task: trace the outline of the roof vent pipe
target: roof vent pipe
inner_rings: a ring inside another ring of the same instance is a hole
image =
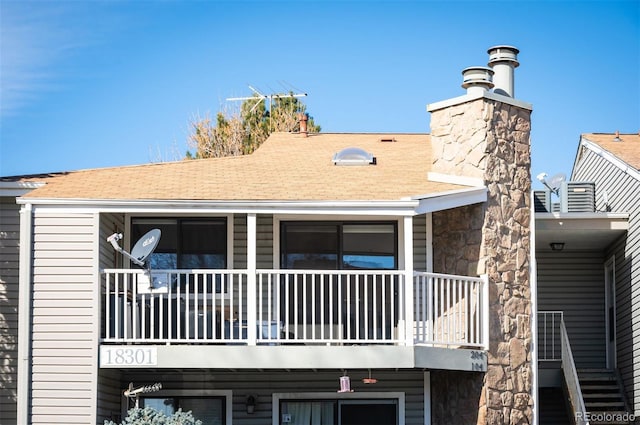
[[[308,114],[304,113],[299,113],[298,116],[300,128],[300,134],[304,137],[308,137],[308,118],[309,120]]]
[[[476,94],[482,95],[488,90],[494,87],[492,80],[494,72],[492,69],[485,67],[470,67],[462,70],[463,80],[462,87],[467,89],[467,94],[473,95]]]
[[[489,60],[488,65],[495,71],[494,80],[495,86],[494,93],[514,97],[514,69],[520,65],[517,59],[518,49],[512,46],[502,45],[488,48]]]

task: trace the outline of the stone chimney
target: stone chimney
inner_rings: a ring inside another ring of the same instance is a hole
[[[446,372],[432,372],[432,406],[437,405],[433,418],[434,424],[447,424],[453,416],[457,423],[490,424],[514,424],[533,423],[532,344],[532,315],[530,281],[530,125],[531,105],[513,98],[513,69],[519,65],[515,57],[519,50],[508,46],[489,48],[491,69],[478,67],[468,68],[463,73],[463,87],[468,91],[464,95],[428,105],[427,109],[431,114],[432,169],[428,179],[487,187],[487,202],[433,213],[434,272],[476,275],[486,275],[489,283],[489,341],[486,372],[460,374],[461,383],[451,384]],[[456,411],[447,411],[448,406],[456,406]]]
[[[298,116],[300,127],[300,133],[304,138],[308,137],[308,129],[307,131],[308,125],[307,127],[308,121],[308,114],[304,113],[299,113]]]

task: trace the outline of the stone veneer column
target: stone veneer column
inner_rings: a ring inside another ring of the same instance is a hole
[[[531,423],[533,419],[531,336],[530,250],[530,106],[490,92],[490,96],[467,96],[431,105],[431,140],[433,147],[433,172],[442,175],[469,177],[482,181],[488,189],[488,198],[483,207],[469,207],[483,215],[482,224],[466,222],[467,229],[451,216],[451,211],[443,211],[434,216],[434,267],[445,269],[436,271],[461,273],[466,270],[472,274],[487,274],[489,279],[490,309],[490,345],[488,353],[488,368],[483,380],[481,393],[474,399],[477,405],[477,424],[505,424],[514,425]],[[462,235],[467,248],[445,251],[437,249],[439,243],[452,236],[451,232]],[[469,400],[458,400],[466,405]],[[450,265],[455,265],[455,271],[450,269]]]

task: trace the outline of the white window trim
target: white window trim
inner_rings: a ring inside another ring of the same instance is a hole
[[[405,425],[405,392],[354,392],[348,393],[326,392],[307,392],[305,393],[272,393],[272,425],[279,425],[280,421],[280,402],[282,399],[293,400],[298,400],[302,401],[311,399],[316,400],[322,400],[326,399],[335,400],[360,400],[383,399],[398,399],[398,425]]]
[[[191,389],[168,389],[166,390],[162,390],[149,394],[148,397],[217,397],[225,397],[225,424],[229,425],[233,425],[232,421],[233,417],[233,394],[232,390],[217,390],[203,389],[199,390]],[[123,400],[126,412],[126,405],[127,401],[125,397]]]
[[[131,230],[131,225],[132,219],[137,218],[194,218],[198,219],[217,218],[226,218],[227,236],[227,269],[233,269],[234,261],[234,214],[191,214],[169,213],[164,213],[158,214],[154,213],[146,214],[139,214],[125,213],[124,219],[125,229],[124,245],[131,247],[132,242],[130,238]]]
[[[380,215],[331,215],[304,215],[294,214],[290,215],[280,214],[273,214],[273,232],[272,236],[273,242],[273,261],[274,269],[280,269],[280,226],[281,222],[296,221],[350,221],[365,222],[370,221],[374,222],[378,221],[393,222],[397,222],[398,252],[398,266],[404,265],[404,253],[402,249],[404,241],[404,221],[401,216],[396,217]]]

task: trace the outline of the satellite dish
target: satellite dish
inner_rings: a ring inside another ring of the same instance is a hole
[[[551,190],[557,193],[561,187],[562,183],[567,180],[566,179],[566,175],[563,173],[558,173],[553,176],[549,179],[548,184],[550,186]]]
[[[146,264],[146,261],[150,255],[154,252],[160,240],[161,234],[161,230],[156,228],[151,230],[141,237],[132,249],[131,256],[137,259],[140,263]]]
[[[566,175],[563,173],[558,173],[552,176],[551,178],[547,179],[547,173],[540,173],[537,177],[549,190],[559,196],[559,191],[562,185],[562,183],[566,181]]]
[[[107,241],[111,243],[114,249],[130,259],[136,265],[149,269],[149,265],[146,261],[156,248],[160,240],[161,234],[161,230],[156,228],[151,230],[144,235],[137,241],[132,250],[131,254],[125,251],[118,245],[117,241],[122,239],[123,235],[119,233],[115,233],[108,237]]]

